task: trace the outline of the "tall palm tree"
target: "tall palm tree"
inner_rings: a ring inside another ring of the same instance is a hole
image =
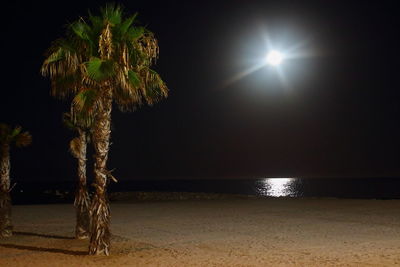
[[[111,110],[114,102],[123,111],[132,111],[144,103],[151,105],[168,96],[168,89],[161,77],[151,67],[157,59],[159,51],[158,43],[152,32],[136,24],[136,15],[126,17],[121,6],[111,4],[100,9],[100,14],[96,16],[89,13],[87,20],[82,18],[71,24],[65,38],[55,42],[49,50],[47,57],[42,67],[42,74],[49,75],[52,80],[52,91],[54,95],[64,97],[75,94],[71,110],[74,118],[80,113],[84,111],[86,120],[93,121],[93,129],[92,140],[95,152],[94,163],[95,192],[92,202],[91,236],[89,250],[90,254],[104,254],[109,255],[110,243],[110,210],[106,191],[108,180],[113,178],[111,172],[107,170],[107,162],[110,143],[111,129]]]
[[[64,113],[63,120],[65,125],[70,129],[78,133],[78,136],[74,138],[70,141],[70,151],[72,155],[76,158],[78,163],[77,170],[78,181],[75,196],[74,204],[76,212],[76,216],[75,237],[78,239],[86,239],[90,237],[90,199],[87,187],[86,164],[87,145],[89,141],[90,137],[90,128],[76,121],[71,120],[71,117],[69,113]]]
[[[6,124],[0,123],[0,237],[7,237],[12,235],[11,210],[10,183],[10,146],[15,145],[18,147],[23,147],[28,145],[31,143],[32,139],[31,135],[27,132],[21,132],[22,128],[18,126],[14,128]]]

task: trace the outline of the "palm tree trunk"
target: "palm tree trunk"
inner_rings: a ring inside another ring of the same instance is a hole
[[[95,191],[91,207],[92,218],[91,223],[91,234],[89,250],[89,255],[98,255],[102,254],[109,255],[110,247],[110,212],[109,203],[107,195],[107,182],[108,174],[106,166],[108,155],[110,142],[111,124],[112,96],[111,88],[106,87],[103,91],[104,97],[103,97],[99,107],[93,131],[93,143],[95,151],[95,160],[94,167],[95,183],[94,181]]]
[[[74,204],[76,211],[76,220],[75,237],[78,239],[85,239],[89,238],[90,234],[90,200],[87,188],[86,169],[86,162],[87,140],[87,135],[85,131],[79,129],[79,142],[78,169],[78,187],[75,195],[75,199]]]
[[[12,236],[11,209],[10,185],[10,164],[9,145],[5,144],[0,149],[1,153],[0,157],[0,237],[7,237]]]

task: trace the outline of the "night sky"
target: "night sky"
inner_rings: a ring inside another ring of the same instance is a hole
[[[338,176],[400,176],[399,81],[400,47],[398,10],[394,2],[308,1],[232,1],[120,1],[129,13],[139,12],[139,21],[155,33],[160,45],[160,57],[156,68],[170,88],[170,97],[152,108],[144,107],[133,113],[122,113],[115,107],[113,111],[112,145],[108,165],[118,179],[178,178]],[[63,36],[67,23],[87,14],[88,9],[95,11],[106,1],[36,1],[28,3],[14,1],[3,7],[2,36],[2,92],[0,105],[2,122],[21,125],[33,134],[33,144],[28,148],[12,150],[11,177],[17,180],[75,180],[75,162],[68,150],[68,143],[74,134],[63,126],[61,116],[69,108],[69,102],[54,99],[49,95],[50,81],[39,74],[45,51],[56,38]],[[268,66],[258,70],[233,83],[225,82],[250,67],[267,52],[265,40],[266,35],[274,42],[286,48],[302,43],[299,50],[306,51],[314,56],[284,62],[282,69],[291,86],[283,86],[275,70]]]

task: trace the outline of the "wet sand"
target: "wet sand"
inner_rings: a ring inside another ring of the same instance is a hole
[[[288,199],[233,199],[169,201],[119,202],[111,203],[113,242],[111,256],[86,256],[88,240],[74,240],[73,235],[75,219],[72,205],[49,205],[15,206],[13,210],[15,236],[0,240],[0,266],[176,266],[400,266],[400,200]]]

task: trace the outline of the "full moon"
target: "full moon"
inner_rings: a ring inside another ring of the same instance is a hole
[[[283,57],[282,53],[278,52],[280,51],[272,50],[267,54],[266,59],[267,64],[275,66],[280,65],[282,63]]]

